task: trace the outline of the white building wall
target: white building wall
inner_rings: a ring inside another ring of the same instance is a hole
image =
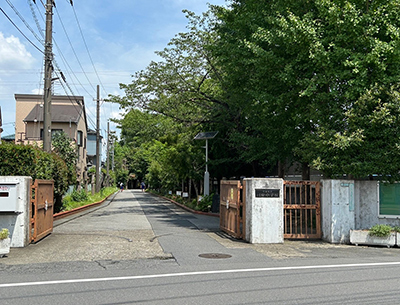
[[[355,225],[354,229],[368,229],[377,224],[378,223],[379,207],[378,203],[379,199],[378,181],[355,181],[355,197],[356,201],[355,210]]]
[[[353,180],[322,180],[322,196],[321,200],[322,228],[322,238],[332,243],[348,243],[350,240],[350,229],[355,228],[355,191],[354,187],[355,185]]]
[[[283,235],[283,180],[274,178],[254,178],[250,179],[244,179],[245,183],[246,205],[246,233],[245,240],[251,243],[283,243],[284,240]],[[272,190],[275,195],[279,192],[279,197],[260,197],[259,192],[257,196],[256,190],[267,190],[263,193],[267,194],[268,190]]]
[[[29,215],[30,193],[31,177],[11,176],[0,176],[0,188],[3,184],[5,190],[7,185],[10,186],[10,196],[6,197],[0,197],[0,229],[6,228],[10,231],[11,247],[26,247],[29,243]],[[16,196],[13,194],[16,189]],[[8,208],[1,208],[6,206]]]
[[[393,226],[400,226],[400,216],[379,216],[379,181],[356,181],[356,204],[355,229],[368,229],[375,225],[380,224],[385,224]]]

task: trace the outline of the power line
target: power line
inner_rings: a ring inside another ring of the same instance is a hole
[[[40,53],[44,54],[44,52],[40,49],[26,36],[12,20],[1,7],[0,9],[2,12],[6,17],[12,24],[31,45],[37,49]]]
[[[33,34],[40,44],[44,45],[44,40],[40,39],[35,32],[30,26],[19,12],[12,3],[8,0],[5,1],[9,4],[9,5],[14,11],[16,14],[25,25],[29,31]]]
[[[84,36],[83,33],[82,29],[75,10],[74,6],[72,5],[71,4],[75,17],[76,21],[78,25],[79,30],[83,40],[85,47],[89,57],[94,70],[101,86],[107,97],[108,95],[104,87],[98,74],[95,66],[91,55]],[[71,3],[72,4],[72,0]]]
[[[59,53],[62,60],[66,66],[70,69],[76,80],[80,83],[79,79],[74,74],[71,67],[70,67],[56,41],[53,36],[53,41]],[[31,2],[32,1],[28,0],[31,10],[32,14],[37,26],[39,31],[42,35],[44,38],[43,32],[41,28],[37,17]],[[53,62],[55,66],[59,71],[63,80],[66,82],[64,75],[61,70],[57,62],[53,58]],[[40,13],[38,6],[36,2],[34,2],[39,13]],[[41,17],[43,22],[46,22],[41,14],[39,14]],[[72,94],[75,95],[72,90],[73,89],[70,89]],[[77,89],[74,83],[75,88]],[[44,5],[43,1],[42,4]],[[82,85],[81,86],[85,89]],[[90,95],[89,91],[88,94]],[[67,85],[69,88],[68,84]]]
[[[78,63],[84,74],[87,80],[91,86],[93,90],[94,91],[95,91],[95,87],[94,86],[90,81],[90,80],[87,75],[80,60],[79,59],[71,41],[65,27],[61,17],[59,13],[58,14],[58,10],[56,7],[56,12],[67,39],[76,58]],[[81,85],[84,90],[93,98],[94,98],[92,94],[89,93],[83,85]],[[75,76],[75,77],[79,83],[80,83],[79,79]]]

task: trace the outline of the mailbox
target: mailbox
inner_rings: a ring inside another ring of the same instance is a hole
[[[18,182],[12,183],[14,182],[7,182],[3,183],[0,183],[0,212],[13,212],[17,211],[17,202],[18,198],[17,191],[17,186]]]

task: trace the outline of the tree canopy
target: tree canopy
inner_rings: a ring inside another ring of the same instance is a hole
[[[148,156],[143,158],[147,173],[176,168],[175,161],[180,160],[183,170],[199,157],[184,159],[185,154],[198,154],[199,149],[192,140],[197,131],[219,130],[219,136],[212,144],[211,152],[213,169],[219,176],[276,174],[276,164],[289,166],[295,162],[320,170],[328,177],[348,175],[360,178],[377,175],[386,180],[399,179],[400,152],[399,147],[399,106],[398,82],[400,75],[400,4],[393,0],[360,1],[356,0],[313,0],[301,1],[231,0],[229,7],[212,6],[201,17],[187,11],[188,32],[177,34],[165,49],[157,53],[162,59],[158,62],[151,62],[145,70],[136,73],[131,84],[120,85],[126,92],[124,97],[115,96],[110,99],[129,110],[124,119],[120,121],[124,143],[138,152],[140,147],[153,152],[153,160]]]

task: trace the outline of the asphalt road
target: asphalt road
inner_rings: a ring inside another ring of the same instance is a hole
[[[286,241],[280,245],[253,245],[233,239],[220,232],[218,218],[189,213],[163,199],[138,191],[124,191],[102,206],[91,211],[58,222],[52,234],[38,243],[22,249],[12,249],[9,256],[0,260],[0,304],[322,304],[397,304],[400,279],[400,249],[377,248],[327,244],[323,242]]]

